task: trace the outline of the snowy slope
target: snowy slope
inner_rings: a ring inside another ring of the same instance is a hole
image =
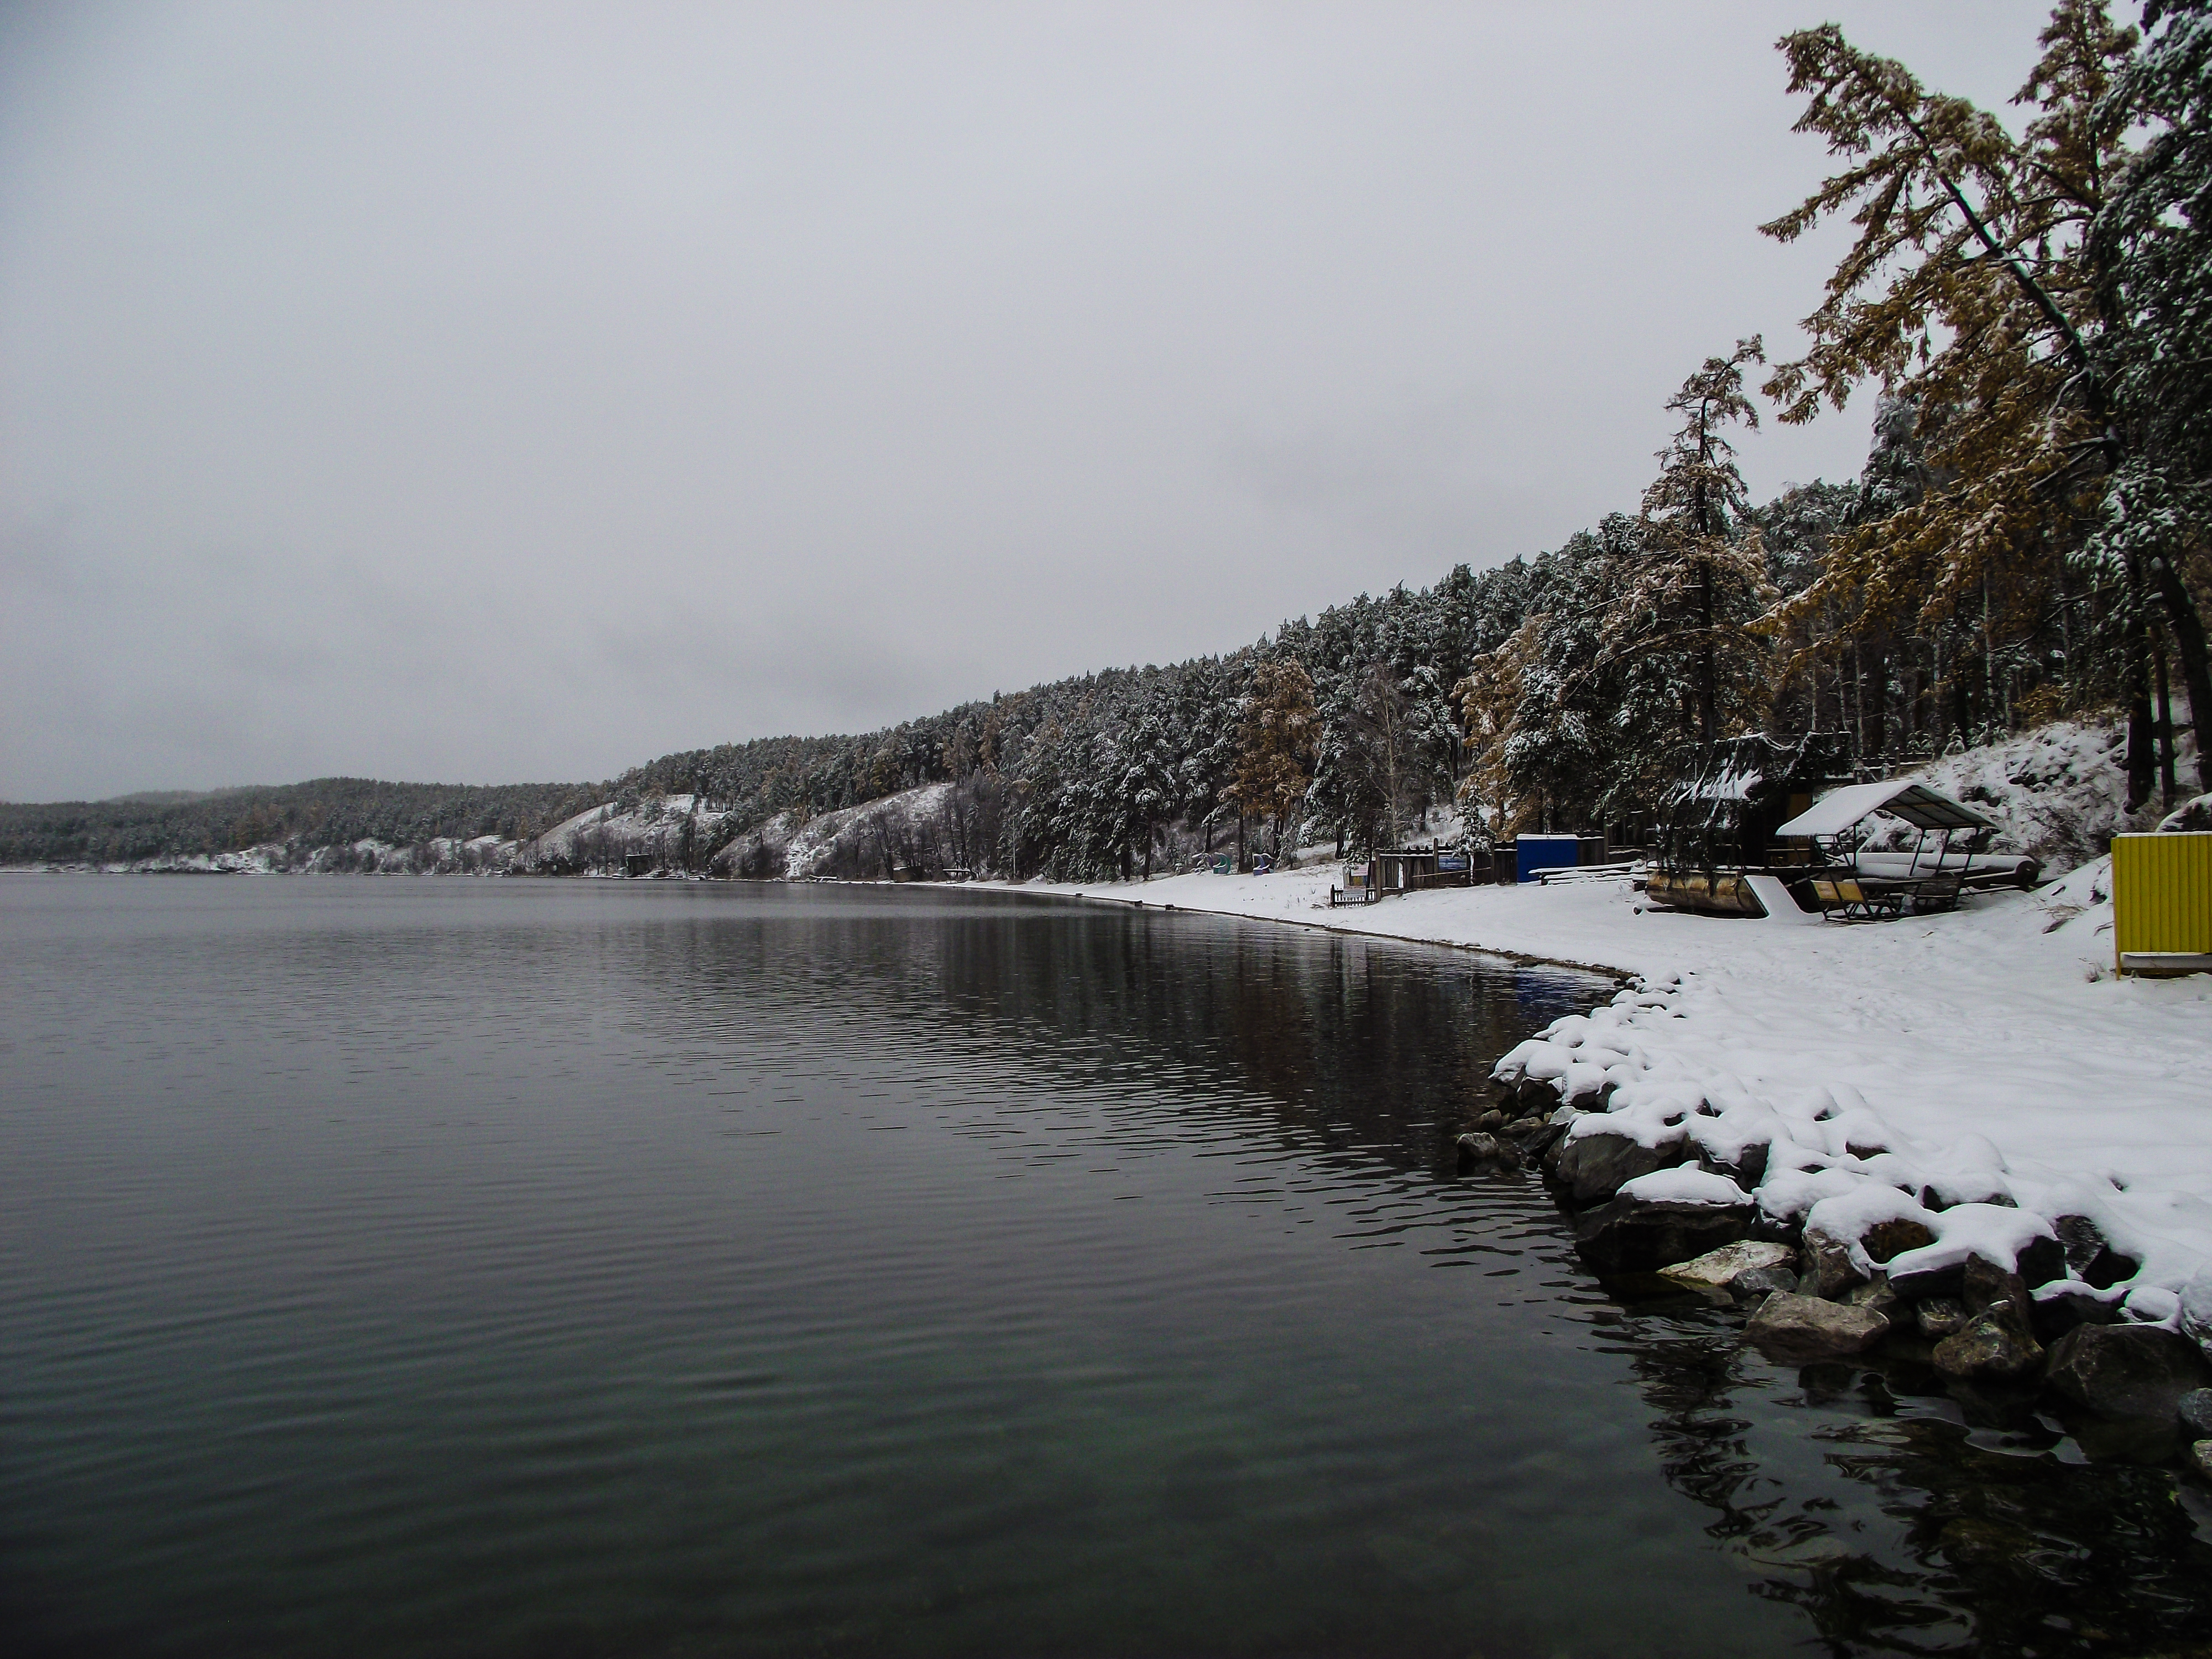
[[[855,806],[802,818],[787,811],[737,837],[716,856],[710,872],[719,876],[769,878],[781,876],[795,880],[882,877],[892,865],[918,862],[939,869],[946,862],[938,830],[952,785],[941,783],[924,786]]]
[[[868,863],[869,854],[887,847],[904,849],[935,821],[953,787],[941,783],[928,785],[858,806],[816,817],[792,836],[787,853],[788,875],[796,880],[830,876],[854,865]]]
[[[1943,757],[1908,775],[1968,805],[1997,823],[1996,846],[2039,858],[2047,870],[2065,871],[2101,854],[2115,833],[2154,830],[2162,811],[2155,803],[2130,816],[2125,810],[2125,731],[2110,721],[2061,721],[1994,744]],[[2185,781],[2195,778],[2194,744],[2184,743],[2178,758],[2178,771]],[[1899,825],[1887,838],[1901,844],[1911,838]]]
[[[584,872],[608,870],[619,874],[626,854],[640,853],[679,863],[683,835],[688,826],[699,857],[726,814],[709,808],[693,794],[648,798],[627,810],[611,801],[580,812],[520,846],[514,860],[523,869]]]

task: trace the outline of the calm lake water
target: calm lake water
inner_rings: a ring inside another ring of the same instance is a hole
[[[1524,1176],[1455,1176],[1449,1152],[1498,1053],[1609,985],[1440,951],[1213,918],[932,890],[396,879],[221,879],[0,877],[0,1626],[14,1655],[1692,1655],[2142,1652],[2212,1633],[2206,1505],[2167,1471],[2091,1463],[2039,1424],[1985,1422],[1921,1379],[1858,1368],[1778,1369],[1738,1348],[1734,1318],[1679,1299],[1623,1304],[1579,1269],[1541,1187]]]

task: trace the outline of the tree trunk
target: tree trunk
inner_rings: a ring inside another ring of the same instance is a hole
[[[1854,762],[1863,765],[1865,758],[1863,740],[1864,726],[1863,655],[1856,636],[1850,641],[1850,672],[1846,676],[1839,656],[1838,668],[1839,714],[1850,742]],[[1846,689],[1850,698],[1846,705]]]
[[[1888,665],[1887,653],[1877,649],[1869,655],[1862,651],[1860,657],[1863,677],[1859,696],[1861,720],[1860,744],[1863,753],[1869,759],[1886,754]]]
[[[2197,742],[2197,789],[2212,793],[2212,745],[2206,741],[2212,732],[2212,660],[2208,660],[2208,646],[2204,625],[2179,574],[2164,556],[2151,560],[2152,570],[2173,637],[2191,707],[2191,723]]]
[[[2127,743],[2125,766],[2127,780],[2126,811],[2135,813],[2149,799],[2155,774],[2155,749],[2148,669],[2147,629],[2138,623],[2127,630],[2124,661]]]
[[[1698,657],[1698,712],[1701,752],[1709,756],[1717,739],[1717,672],[1713,641],[1715,604],[1710,562],[1701,562],[1699,580],[1699,609],[1702,635]]]
[[[2177,793],[2173,730],[2167,659],[2163,639],[2154,634],[2152,641],[2157,713],[2160,777],[2163,811],[2172,811]]]

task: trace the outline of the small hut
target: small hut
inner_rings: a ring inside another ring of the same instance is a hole
[[[1810,806],[1817,792],[1851,776],[1833,734],[1809,733],[1794,741],[1754,733],[1716,744],[1698,773],[1669,791],[1661,805],[1657,854],[1648,877],[1647,897],[1661,906],[1723,915],[1759,916],[1767,913],[1745,877],[1768,872],[1778,860],[1773,841],[1778,824]]]

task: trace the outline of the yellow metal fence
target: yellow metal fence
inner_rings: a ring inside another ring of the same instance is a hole
[[[2112,842],[2116,966],[2124,969],[2130,954],[2212,954],[2212,832],[2118,835]]]

